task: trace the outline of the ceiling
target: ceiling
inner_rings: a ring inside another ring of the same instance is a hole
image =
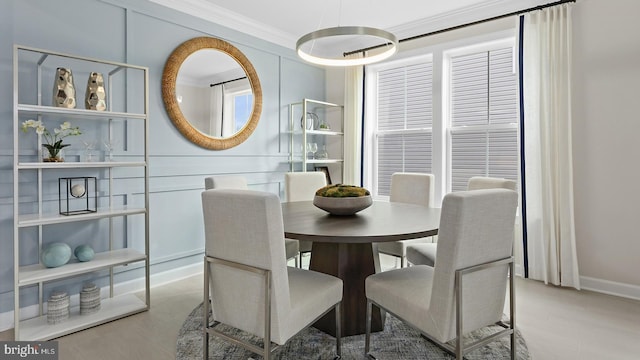
[[[310,32],[323,28],[339,26],[366,26],[380,28],[394,33],[399,39],[524,9],[548,2],[544,0],[396,0],[392,1],[376,0],[325,0],[321,1],[287,0],[147,0],[155,3],[204,19],[285,47],[293,49],[298,38]]]

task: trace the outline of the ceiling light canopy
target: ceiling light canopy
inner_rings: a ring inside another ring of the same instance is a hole
[[[387,59],[397,51],[398,41],[396,36],[389,32],[376,28],[356,26],[342,26],[318,30],[302,36],[296,43],[296,50],[299,57],[308,62],[326,66],[353,66],[369,64]],[[362,52],[362,56],[356,57],[349,57],[345,54],[353,51],[355,49],[370,49]]]

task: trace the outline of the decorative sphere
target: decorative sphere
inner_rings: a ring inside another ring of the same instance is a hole
[[[61,266],[65,264],[70,260],[72,251],[68,244],[62,243],[52,243],[43,250],[41,254],[41,260],[44,266],[51,268],[57,267]]]
[[[87,245],[80,245],[75,248],[74,253],[75,256],[79,261],[84,262],[92,260],[94,257],[95,253],[91,246]]]
[[[85,187],[81,184],[77,184],[72,186],[70,191],[72,196],[78,198],[82,197],[85,195],[86,191]]]

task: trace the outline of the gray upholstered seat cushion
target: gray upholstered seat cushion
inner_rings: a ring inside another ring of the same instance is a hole
[[[406,253],[407,261],[412,264],[421,265],[427,265],[432,267],[435,265],[435,261],[437,249],[437,243],[421,243],[419,244],[412,244],[406,248]]]
[[[365,282],[365,289],[367,297],[377,303],[384,304],[385,308],[404,319],[409,319],[415,321],[419,321],[424,318],[425,310],[428,306],[431,297],[433,274],[434,268],[429,266],[421,265],[377,273],[368,277]],[[412,325],[419,326],[418,322]]]
[[[324,312],[342,299],[343,291],[343,285],[342,280],[332,276],[314,271],[305,270],[292,267],[287,267],[289,285],[291,309],[287,316],[287,320],[288,326],[284,327],[284,338],[288,338],[296,334],[295,330],[303,329],[309,323],[309,319],[315,319]]]

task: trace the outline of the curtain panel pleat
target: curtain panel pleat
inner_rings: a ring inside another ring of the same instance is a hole
[[[571,106],[571,51],[572,47],[571,20],[572,4],[564,4],[525,14],[522,23],[522,60],[523,65],[522,84],[524,148],[525,182],[526,225],[526,245],[529,277],[556,285],[580,288],[576,247],[574,219],[572,145],[571,132],[572,115]]]
[[[364,66],[353,66],[345,69],[345,97],[344,101],[345,107],[344,134],[344,167],[343,182],[346,184],[361,185],[362,150],[362,125],[363,117],[362,113],[364,88],[363,84],[364,70]],[[351,54],[350,58],[362,57],[362,54]]]

